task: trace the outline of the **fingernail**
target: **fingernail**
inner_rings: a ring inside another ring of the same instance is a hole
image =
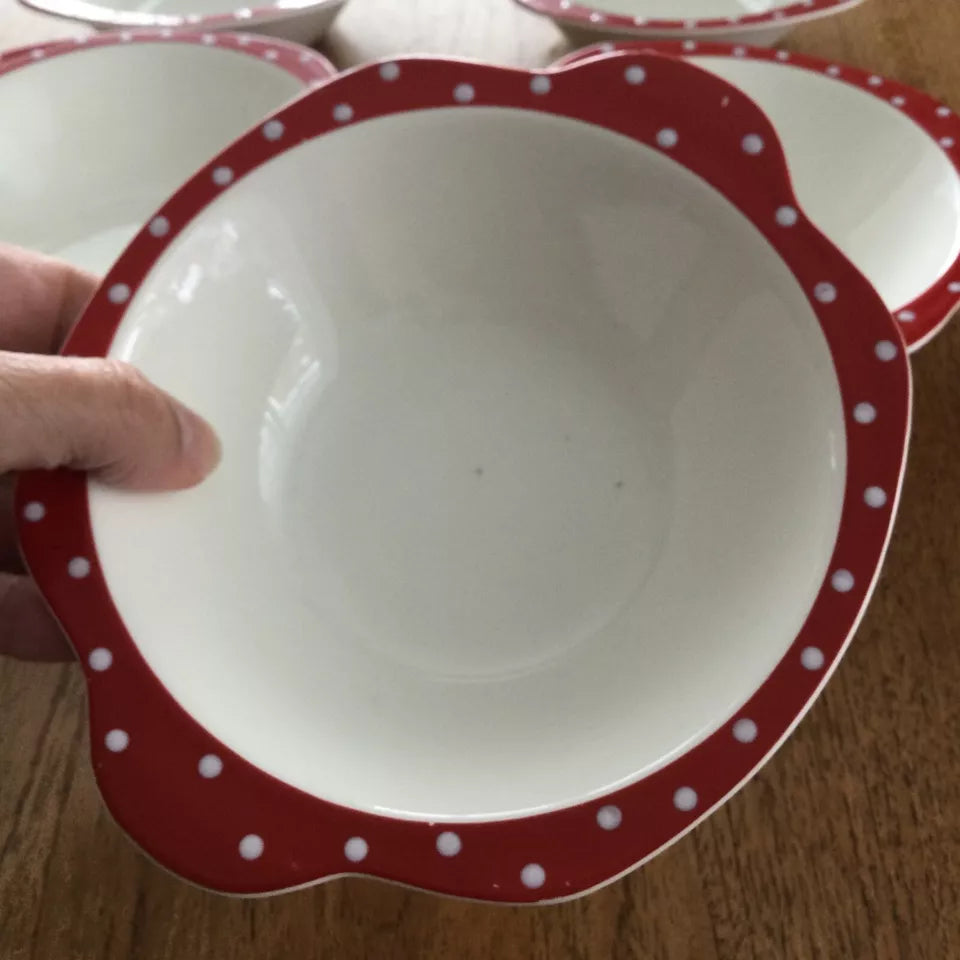
[[[175,408],[180,427],[183,459],[189,466],[193,467],[201,478],[206,477],[216,468],[222,457],[222,449],[219,439],[211,426],[203,419],[177,402]]]

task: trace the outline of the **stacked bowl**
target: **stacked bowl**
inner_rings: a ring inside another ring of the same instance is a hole
[[[228,32],[138,31],[15,52],[0,67],[0,120],[20,134],[0,161],[0,239],[48,251],[105,275],[63,350],[129,361],[211,421],[224,444],[221,467],[195,490],[161,496],[116,491],[69,472],[23,474],[17,492],[24,557],[84,664],[90,694],[93,766],[114,818],[152,857],[189,880],[223,892],[263,895],[354,872],[475,899],[527,903],[575,897],[626,873],[692,828],[741,786],[786,738],[830,677],[858,625],[879,574],[900,496],[910,421],[910,351],[931,339],[960,301],[960,178],[955,159],[958,118],[925,95],[875,75],[779,51],[721,44],[713,34],[777,28],[849,3],[794,4],[718,25],[713,16],[661,22],[657,10],[612,14],[528,0],[567,25],[683,34],[679,41],[603,43],[536,72],[437,57],[396,57],[339,74],[317,53],[282,41]],[[851,169],[853,151],[869,151],[873,162]]]

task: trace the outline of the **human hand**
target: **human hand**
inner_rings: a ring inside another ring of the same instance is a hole
[[[102,359],[53,357],[97,285],[97,279],[61,262],[0,243],[0,653],[33,660],[67,660],[71,655],[60,630],[19,559],[15,529],[12,473],[17,470],[67,468],[87,471],[104,482],[130,489],[163,490],[186,488],[199,483],[218,463],[221,449],[211,427],[126,364]]]

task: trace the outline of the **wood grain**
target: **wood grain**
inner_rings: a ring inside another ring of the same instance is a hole
[[[0,664],[0,960],[244,960],[248,958],[528,960],[742,960],[748,958],[949,960],[960,957],[960,461],[960,329],[958,323],[915,358],[915,432],[901,514],[882,581],[858,636],[831,685],[794,736],[755,780],[709,821],[636,874],[578,902],[538,909],[500,908],[450,901],[368,881],[342,881],[279,898],[248,902],[226,899],[191,888],[144,859],[119,833],[100,805],[86,755],[84,700],[79,674],[74,668]],[[352,0],[328,41],[327,51],[340,66],[398,52],[447,52],[521,65],[544,65],[567,48],[557,30],[503,0]],[[848,14],[798,29],[789,40],[792,47],[891,74],[960,106],[960,5],[948,0],[871,0]],[[7,46],[73,33],[77,28],[33,15],[0,0],[0,45]]]

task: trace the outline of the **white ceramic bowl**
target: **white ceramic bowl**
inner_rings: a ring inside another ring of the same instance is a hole
[[[236,6],[229,0],[115,0],[111,3],[98,3],[85,0],[18,0],[25,6],[43,13],[87,24],[99,30],[132,29],[186,28],[204,31],[244,31],[267,35],[307,44],[319,39],[336,17],[346,0],[278,0],[266,6]]]
[[[949,107],[920,91],[872,72],[800,54],[745,46],[687,41],[669,44],[622,44],[623,49],[641,48],[666,55],[681,56],[732,83],[749,95],[771,118],[784,145],[793,182],[803,208],[873,284],[897,318],[910,351],[919,348],[943,328],[960,304],[960,118]],[[610,52],[616,45],[602,44],[571,53],[558,62],[560,66]]]
[[[857,5],[864,0],[598,0],[594,3],[571,0],[516,0],[522,5],[535,12],[551,18],[560,26],[575,33],[621,34],[650,39],[694,38],[770,45],[785,36],[794,26],[815,19],[840,13]]]
[[[352,870],[485,900],[535,900],[570,896],[617,876],[691,827],[762,762],[802,714],[843,650],[873,585],[897,501],[909,413],[909,369],[894,323],[869,285],[796,209],[775,132],[753,103],[729,85],[676,59],[618,55],[551,75],[441,60],[405,60],[358,69],[289,106],[207,165],[158,214],[164,229],[142,231],[105,281],[66,348],[127,359],[211,419],[225,444],[222,467],[197,490],[159,497],[117,493],[71,476],[34,474],[19,489],[27,559],[89,669],[97,775],[116,817],[154,857],[197,882],[242,893],[282,889]]]
[[[266,114],[335,72],[323,56],[294,45],[247,35],[179,35],[118,33],[79,43],[66,42],[37,47],[0,68],[0,131],[5,131],[0,148],[0,236],[2,240],[56,255],[95,272],[104,272],[158,205],[205,161]]]

